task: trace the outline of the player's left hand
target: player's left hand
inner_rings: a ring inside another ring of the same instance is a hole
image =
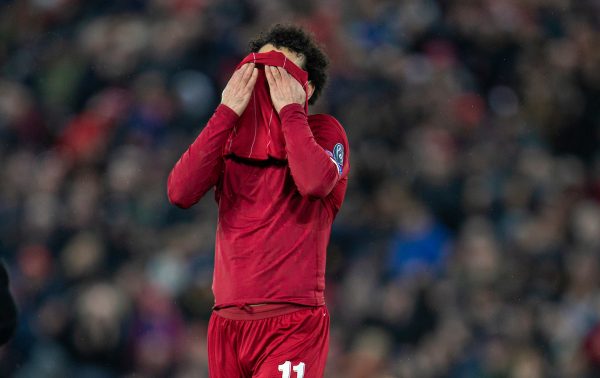
[[[265,73],[270,89],[271,98],[276,111],[279,113],[283,107],[289,104],[296,103],[304,105],[306,98],[306,93],[300,83],[296,80],[284,69],[280,67],[270,66],[265,66]]]

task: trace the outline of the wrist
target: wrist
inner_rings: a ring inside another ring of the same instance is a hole
[[[303,106],[299,104],[295,103],[290,103],[281,108],[279,115],[281,122],[282,127],[284,131],[291,125],[297,125],[297,122],[307,122],[307,115]]]
[[[224,112],[222,113],[227,113],[231,117],[239,118],[241,115],[241,111],[240,113],[235,109],[231,106],[223,102],[221,102],[217,108],[217,111]]]
[[[295,112],[301,111],[299,112],[305,113],[304,107],[301,104],[294,102],[282,106],[279,110],[280,117],[286,113]]]
[[[233,121],[237,121],[237,120],[240,116],[237,112],[228,105],[224,103],[220,103],[217,108],[215,112],[216,113],[222,114],[226,119]]]

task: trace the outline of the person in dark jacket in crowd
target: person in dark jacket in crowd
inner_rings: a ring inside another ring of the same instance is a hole
[[[0,345],[5,344],[12,336],[15,330],[17,323],[17,313],[15,304],[9,290],[9,281],[8,274],[4,266],[0,261]]]

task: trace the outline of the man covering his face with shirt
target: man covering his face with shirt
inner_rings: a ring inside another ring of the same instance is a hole
[[[292,25],[276,25],[250,42],[249,54],[239,64],[222,93],[222,101],[207,124],[175,165],[168,179],[167,189],[170,202],[182,208],[192,207],[212,188],[218,208],[213,286],[215,301],[208,329],[209,377],[214,378],[318,378],[324,375],[329,343],[329,315],[324,301],[326,253],[333,222],[344,200],[350,168],[348,142],[345,131],[337,119],[327,114],[310,114],[309,109],[323,89],[327,75],[327,57],[309,32]]]

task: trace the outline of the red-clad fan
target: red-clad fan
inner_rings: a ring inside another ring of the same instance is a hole
[[[241,62],[223,91],[221,103],[206,126],[173,168],[168,181],[168,196],[172,203],[183,208],[191,207],[214,186],[219,212],[216,241],[213,287],[215,303],[208,334],[210,376],[214,378],[259,377],[322,377],[327,356],[329,333],[329,316],[324,301],[326,251],[333,221],[344,199],[349,169],[347,139],[343,128],[335,118],[325,114],[308,115],[308,104],[313,104],[321,92],[326,80],[327,58],[311,36],[299,27],[277,25],[251,42],[251,53]]]

